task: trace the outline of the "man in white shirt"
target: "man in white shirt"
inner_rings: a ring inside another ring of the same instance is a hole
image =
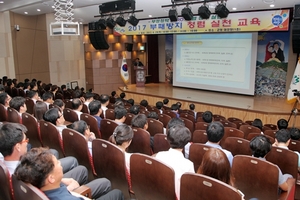
[[[119,125],[123,124],[125,122],[126,118],[127,110],[122,106],[116,106],[114,109],[115,116],[115,120],[114,121]]]
[[[185,172],[190,172],[194,173],[194,166],[192,162],[184,157],[182,151],[185,145],[189,142],[191,138],[191,134],[188,128],[185,127],[181,125],[175,125],[168,130],[167,137],[169,143],[171,148],[167,151],[162,151],[158,153],[157,153],[155,157],[162,162],[172,167],[175,173],[175,192],[178,200],[180,199],[180,181],[182,174],[187,173]]]
[[[47,105],[47,109],[49,109],[49,105],[52,104],[53,104],[53,94],[50,92],[45,92],[42,96],[43,103],[44,101]]]
[[[105,94],[103,94],[99,97],[101,98],[99,99],[101,104],[101,108],[104,118],[106,118],[106,110],[108,109],[107,106],[109,103],[109,96]]]
[[[88,107],[86,108],[89,108],[89,103],[93,101],[94,101],[94,94],[90,92],[86,93],[84,96],[85,100],[84,104]]]
[[[35,90],[29,90],[27,93],[27,97],[28,97],[33,100],[34,104],[36,104],[36,101],[41,100],[39,96],[37,91]]]
[[[22,117],[22,113],[25,113],[27,111],[27,107],[25,103],[26,99],[24,97],[16,96],[17,97],[13,97],[10,101],[9,103],[9,107],[10,107],[14,109],[18,112],[19,116]]]
[[[72,103],[72,107],[73,111],[75,111],[78,116],[78,120],[80,120],[80,117],[82,113],[81,111],[83,107],[83,103],[82,102],[79,98],[74,98],[76,99],[73,99]]]

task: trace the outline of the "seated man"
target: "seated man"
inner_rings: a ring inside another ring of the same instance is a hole
[[[146,110],[147,112],[148,101],[144,99],[140,102],[140,106],[143,106]]]
[[[185,172],[190,172],[194,173],[194,166],[192,162],[184,157],[182,151],[185,145],[189,142],[191,138],[191,134],[188,128],[185,127],[181,125],[175,125],[169,129],[167,135],[167,139],[169,143],[171,148],[167,151],[162,151],[157,153],[155,157],[162,162],[163,162],[173,168],[175,173],[175,190],[177,198],[178,200],[180,197],[180,181],[182,174],[187,173]]]
[[[229,161],[231,166],[232,166],[232,164],[233,156],[231,152],[222,148],[219,144],[224,135],[224,126],[219,122],[214,122],[210,123],[206,130],[207,134],[208,142],[205,143],[205,145],[212,146],[210,147],[221,149],[226,155]]]
[[[45,92],[42,96],[43,103],[44,101],[47,105],[47,109],[49,109],[49,105],[53,103],[53,94],[50,92]]]
[[[294,127],[289,129],[291,138],[293,140],[299,140],[300,138],[300,132],[298,128]]]
[[[119,125],[123,124],[125,122],[126,118],[127,110],[122,106],[116,106],[114,109],[115,116],[115,120],[114,121]]]
[[[65,126],[67,125],[64,125],[65,120],[63,115],[59,109],[57,108],[52,108],[47,111],[46,112],[43,117],[44,120],[51,123],[56,126],[56,127],[62,137],[62,130],[68,127]]]
[[[272,145],[270,141],[267,137],[263,135],[259,135],[251,140],[250,143],[250,147],[253,153],[253,156],[261,159],[262,160],[266,160],[265,157],[267,153],[271,150]],[[292,176],[288,174],[284,174],[284,176],[279,168],[278,167],[279,173],[278,182],[279,188],[283,190],[283,191],[287,191],[288,189],[288,185],[286,181],[287,179],[292,177]]]
[[[37,90],[29,90],[26,95],[27,95],[27,97],[33,100],[33,101],[35,105],[37,101],[42,99],[40,99],[40,98]]]
[[[85,100],[84,104],[88,107],[90,102],[94,101],[94,94],[89,92],[84,95]]]
[[[82,113],[81,111],[83,107],[83,103],[82,102],[79,98],[74,98],[76,99],[73,99],[72,103],[72,107],[73,111],[75,111],[78,116],[78,120],[80,120],[80,117]]]
[[[175,113],[177,118],[179,118],[179,108],[178,104],[172,104],[171,109],[171,111]]]
[[[100,130],[100,126],[102,118],[100,116],[102,112],[101,105],[101,104],[99,100],[95,100],[91,102],[90,101],[89,107],[90,115],[94,116],[96,118],[99,130]]]
[[[287,129],[288,127],[288,121],[284,119],[279,119],[277,122],[277,124],[278,130],[283,129]]]
[[[8,106],[9,108],[9,103],[12,98],[5,92],[1,93],[0,94],[0,104],[2,104],[7,111]]]
[[[138,115],[140,111],[140,106],[138,105],[134,105],[130,107],[129,112],[134,115]]]
[[[160,114],[163,114],[163,102],[159,101],[157,102],[156,103],[156,108],[159,110]]]
[[[26,183],[29,183],[43,191],[47,197],[51,200],[74,200],[80,200],[81,198],[73,196],[69,191],[67,187],[62,182],[63,173],[62,172],[62,168],[60,162],[51,154],[49,150],[42,148],[34,148],[22,157],[19,165],[16,169],[15,174],[18,179]],[[117,190],[111,190],[110,182],[106,179],[96,179],[86,185],[91,188],[98,186],[97,190],[92,192],[92,198],[95,199],[108,200],[112,199],[117,200],[123,200],[124,197],[121,191]],[[74,187],[79,187],[79,184]]]
[[[105,119],[106,117],[106,110],[108,109],[107,107],[109,103],[109,96],[105,94],[101,94],[103,95],[100,95],[100,100],[99,98],[101,105],[101,110],[103,111],[103,115]]]
[[[22,113],[25,113],[27,111],[27,107],[25,103],[26,99],[24,97],[16,96],[18,97],[14,97],[10,100],[9,104],[9,108],[10,107],[14,109],[19,113],[20,117],[22,117]]]
[[[213,118],[213,116],[212,112],[208,111],[205,111],[202,115],[202,117],[203,121],[207,123],[211,123]]]

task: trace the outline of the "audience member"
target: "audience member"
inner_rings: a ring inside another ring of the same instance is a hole
[[[123,100],[127,100],[125,99],[126,95],[123,91],[120,95],[120,98]]]
[[[51,108],[45,113],[43,119],[48,122],[53,123],[51,124],[55,125],[61,136],[62,136],[62,130],[66,128],[67,128],[65,124],[64,126],[65,121],[64,117],[60,110],[57,108]]]
[[[132,99],[128,99],[127,102],[129,104],[132,106],[134,106],[134,99],[130,98]]]
[[[118,98],[118,96],[116,92],[117,91],[112,91],[111,93],[111,97],[114,98]]]
[[[138,105],[134,105],[130,107],[129,112],[132,114],[136,115],[140,113],[140,106]]]
[[[157,120],[159,119],[158,114],[155,112],[150,112],[147,117],[150,118]]]
[[[0,104],[2,104],[6,110],[7,110],[7,109],[9,106],[9,104],[12,98],[5,92],[1,92],[3,93],[0,93]]]
[[[83,107],[83,104],[81,100],[82,99],[76,98],[74,100],[73,98],[72,104],[72,108],[75,113],[76,111],[76,113],[78,116],[78,120],[80,120],[80,117],[82,113],[81,111]]]
[[[253,153],[253,156],[261,159],[266,161],[265,157],[267,153],[271,150],[272,145],[270,141],[267,137],[263,135],[258,135],[260,136],[257,136],[250,141],[250,147]],[[291,175],[287,174],[285,174],[283,175],[279,167],[278,168],[279,172],[278,179],[278,184],[281,190],[286,191],[288,190],[288,185],[286,181],[288,178],[292,177]]]
[[[145,114],[139,114],[135,116],[134,116],[131,121],[131,123],[132,127],[136,128],[140,128],[146,130],[148,129],[148,123],[147,118]]]
[[[105,94],[103,94],[100,96],[100,100],[99,98],[101,105],[101,110],[103,111],[103,115],[105,119],[106,117],[106,110],[108,109],[107,107],[109,103],[109,96]]]
[[[157,102],[156,103],[156,108],[159,110],[160,114],[163,114],[163,109],[162,111],[163,106],[163,102],[159,101]]]
[[[99,130],[100,130],[100,126],[102,118],[100,116],[102,112],[101,105],[100,101],[96,100],[92,101],[89,105],[90,115],[91,115],[96,118]]]
[[[32,81],[31,83],[30,81],[30,90],[34,90],[37,91],[38,89],[38,87],[36,81]]]
[[[165,98],[164,100],[163,98],[163,104],[165,105],[162,105],[168,107],[169,99]]]
[[[219,144],[224,135],[224,126],[219,122],[213,122],[211,123],[210,123],[206,130],[207,134],[208,142],[205,143],[205,145],[207,145],[211,147],[220,149],[221,150],[225,153],[228,159],[231,166],[232,166],[232,164],[233,156],[231,152],[222,148]]]
[[[86,93],[84,97],[85,99],[85,100],[84,104],[88,107],[90,102],[94,101],[94,94],[89,92],[90,93]]]
[[[40,98],[37,90],[29,90],[26,95],[27,97],[33,100],[33,101],[35,105],[37,101],[42,100]]]
[[[189,107],[190,110],[194,112],[194,116],[196,120],[197,114],[197,112],[195,110],[195,105],[194,104],[190,104]]]
[[[60,99],[56,99],[53,103],[53,105],[60,109],[61,113],[63,113],[64,108],[65,110],[65,105],[64,101]]]
[[[144,99],[140,102],[140,105],[144,107],[147,112],[148,101]]]
[[[120,106],[116,106],[114,109],[115,116],[115,120],[114,121],[119,125],[123,124],[125,122],[126,118],[127,111],[124,107]]]
[[[117,99],[114,104],[115,108],[116,106],[120,106],[124,107],[124,103],[121,99]]]
[[[256,118],[256,119],[253,120],[252,125],[253,126],[259,128],[261,130],[261,134],[263,134],[262,130],[263,124],[261,120],[261,119]]]
[[[27,111],[27,107],[25,103],[26,99],[24,97],[16,96],[17,97],[13,97],[10,101],[9,103],[9,107],[10,107],[14,109],[19,113],[20,117],[22,117],[22,113],[25,113]]]
[[[47,109],[49,109],[49,105],[53,103],[53,94],[50,92],[45,92],[42,96],[42,98],[43,102],[47,104]]]
[[[208,111],[204,111],[206,112],[202,113],[202,117],[203,121],[207,123],[211,123],[213,119],[213,115],[212,112]]]
[[[293,127],[289,129],[292,141],[293,140],[299,140],[300,138],[300,132],[298,128],[294,127]]]
[[[288,127],[288,121],[284,119],[279,119],[277,122],[277,126],[279,130],[282,129],[287,129]]]
[[[34,115],[35,117],[38,121],[43,120],[44,113],[48,110],[47,107],[46,103],[39,101],[38,100],[34,106]]]
[[[171,111],[175,113],[177,118],[179,118],[179,114],[178,111],[179,113],[179,108],[177,104],[172,104],[171,109]]]
[[[5,92],[5,88],[3,84],[0,84],[0,93],[1,93]]]

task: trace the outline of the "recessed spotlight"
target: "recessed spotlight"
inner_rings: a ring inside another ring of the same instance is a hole
[[[270,7],[275,7],[275,5],[273,4],[271,4]]]
[[[82,22],[79,22],[79,24],[82,24]]]
[[[4,3],[4,1],[0,1],[0,3]]]
[[[42,10],[38,9],[36,10],[39,12]]]
[[[52,8],[55,8],[55,6],[52,6]]]
[[[152,15],[149,15],[149,17],[152,17]]]
[[[28,12],[24,12],[24,14],[28,14]]]
[[[274,0],[263,0],[264,3],[268,4],[272,4],[276,1]]]
[[[233,7],[232,10],[237,10],[237,8]]]
[[[253,7],[255,6],[250,6],[251,9],[255,8]]]

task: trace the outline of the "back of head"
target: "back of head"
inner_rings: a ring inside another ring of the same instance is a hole
[[[61,90],[65,90],[66,89],[66,85],[62,84],[64,85],[61,85]]]
[[[179,108],[180,107],[176,104],[172,104],[171,107],[172,112],[173,111],[177,111]]]
[[[26,94],[27,97],[29,98],[33,98],[38,92],[35,90],[29,90]]]
[[[127,110],[122,106],[116,106],[114,109],[115,115],[115,119],[120,119],[125,116],[126,116],[127,112]]]
[[[158,120],[158,114],[155,112],[150,112],[147,117],[150,118],[157,120]]]
[[[145,114],[139,114],[135,116],[134,116],[132,120],[131,119],[131,123],[132,127],[138,128],[142,128],[143,129],[147,123],[147,118]]]
[[[94,94],[89,92],[84,95],[85,100],[92,100],[94,98]]]
[[[46,101],[50,99],[53,99],[53,93],[49,92],[45,92],[42,96],[43,101]]]
[[[161,109],[163,106],[163,102],[159,101],[157,102],[156,103],[156,107],[157,109]]]
[[[121,124],[123,125],[118,125],[115,129],[111,138],[111,142],[117,145],[121,145],[125,142],[132,140],[133,136],[134,136],[133,131],[131,127],[125,124]]]
[[[180,102],[175,103],[177,104],[179,109],[181,108],[182,103]]]
[[[191,133],[187,127],[180,125],[176,125],[168,129],[167,138],[171,148],[178,149],[183,149],[186,144],[191,140]]]
[[[71,124],[70,128],[82,134],[83,136],[86,130],[87,130],[88,126],[86,122],[82,120],[78,120],[80,121],[75,121],[75,122]]]
[[[169,129],[174,126],[177,125],[185,126],[184,121],[183,123],[182,119],[178,118],[173,118],[168,122],[167,127]]]
[[[263,124],[261,120],[257,118],[253,120],[255,121],[252,122],[252,126],[259,128],[261,130],[262,130]]]
[[[289,130],[290,131],[290,135],[292,140],[299,140],[300,138],[300,132],[298,128],[294,127]]]
[[[169,103],[169,99],[165,98],[163,101],[163,102],[165,105]]]
[[[100,107],[101,109],[101,105],[100,101],[96,100],[93,101],[89,103],[89,107],[90,115],[96,115],[99,111]]]
[[[190,104],[189,106],[190,110],[195,110],[195,105],[194,104]]]
[[[232,185],[231,182],[231,169],[229,161],[226,155],[222,150],[215,148],[209,148],[205,154],[203,155],[202,162],[197,171],[197,173],[205,175],[216,179],[228,184]]]
[[[83,94],[81,90],[79,89],[78,89],[74,91],[72,95],[73,99],[75,98],[79,98],[83,96]]]
[[[203,121],[207,123],[211,123],[212,121],[213,116],[212,112],[208,111],[204,111],[206,112],[202,113],[202,117]]]
[[[65,107],[65,102],[64,104],[63,100],[59,99],[55,99],[55,102],[54,100],[53,105],[55,105],[62,109],[63,109],[64,105]]]
[[[123,99],[124,99],[126,95],[125,94],[123,91],[120,95],[120,98]]]
[[[0,125],[0,151],[4,157],[9,156],[13,153],[14,147],[17,144],[21,142],[24,138],[24,133],[28,132],[27,131],[27,129],[24,125],[16,123],[7,123]]]
[[[134,105],[134,99],[128,99],[127,102],[128,103],[132,106]]]
[[[141,107],[142,106],[147,107],[148,105],[148,101],[144,99],[140,102]]]
[[[267,137],[263,135],[261,135],[254,137],[250,142],[250,147],[252,151],[253,156],[258,158],[262,157],[261,158],[265,157],[265,156],[271,149],[272,145],[270,141]]]
[[[289,141],[288,140],[292,139],[291,138],[289,130],[285,129],[281,129],[279,130],[275,133],[275,137],[277,141],[277,142],[281,143],[285,143]]]
[[[101,104],[106,104],[109,100],[109,96],[105,94],[101,94],[99,99]]]
[[[41,188],[46,185],[45,181],[48,176],[54,169],[55,164],[53,160],[53,156],[49,150],[44,148],[33,148],[26,154],[21,158],[20,163],[16,169],[14,174],[16,175],[19,180],[21,180],[26,183],[29,183],[38,188]]]
[[[59,109],[57,108],[52,108],[47,111],[45,113],[43,117],[44,120],[53,124],[54,125],[56,125],[56,122],[59,117],[60,117],[59,114]]]
[[[116,95],[116,91],[112,91],[111,94],[112,98],[113,97]]]
[[[37,120],[42,120],[45,112],[48,110],[47,107],[46,103],[39,101],[38,100],[34,106],[34,115]]]
[[[115,106],[120,106],[124,107],[124,103],[121,99],[117,99],[114,105]]]
[[[139,105],[134,105],[132,106],[131,106],[129,111],[130,113],[135,115],[139,114],[140,110],[140,109]]]
[[[5,92],[1,93],[0,94],[0,104],[5,105],[5,103],[8,97],[8,94]]]
[[[279,130],[282,129],[287,129],[288,125],[288,124],[287,120],[283,119],[279,119],[277,122],[277,125]]]
[[[12,109],[13,108],[19,112],[20,111],[20,107],[25,105],[25,103],[26,99],[23,97],[17,96],[15,97],[14,97],[10,100],[9,105]]]
[[[72,107],[75,111],[76,110],[83,104],[79,98],[74,98],[76,99],[73,99],[72,103]]]
[[[223,138],[224,134],[224,128],[223,124],[222,124],[219,122],[213,122],[209,124],[206,131],[207,133],[208,142],[209,141],[215,143],[217,143]]]

